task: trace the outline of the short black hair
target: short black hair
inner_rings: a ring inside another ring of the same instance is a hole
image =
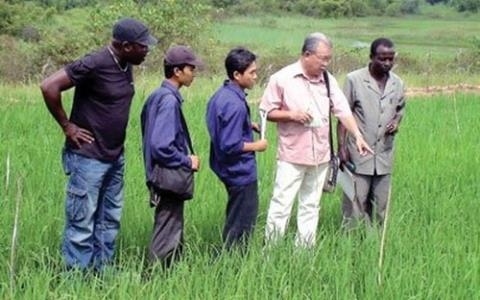
[[[248,67],[256,60],[256,55],[247,49],[242,47],[238,47],[231,50],[228,54],[225,60],[225,66],[229,79],[233,80],[234,78],[233,74],[236,70],[242,75]]]
[[[370,58],[373,58],[377,53],[377,48],[381,45],[382,45],[388,48],[393,48],[394,46],[394,44],[390,39],[386,38],[378,38],[372,42],[370,49]]]
[[[174,76],[174,69],[177,68],[181,70],[182,70],[187,66],[189,66],[189,64],[172,65],[168,65],[166,61],[164,59],[164,72],[165,78],[169,79],[170,78]],[[196,66],[191,66],[194,67]]]

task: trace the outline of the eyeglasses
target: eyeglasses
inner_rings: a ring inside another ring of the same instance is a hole
[[[312,56],[313,55],[318,59],[323,62],[329,63],[330,61],[331,63],[332,57],[330,54],[329,56],[321,55],[317,54],[319,53],[311,52]]]

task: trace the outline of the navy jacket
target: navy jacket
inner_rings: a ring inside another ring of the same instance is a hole
[[[206,118],[209,133],[211,138],[210,149],[210,167],[221,180],[228,186],[237,186],[249,184],[257,180],[257,174],[255,156],[255,152],[242,152],[244,142],[253,142],[253,137],[252,126],[250,118],[250,111],[246,99],[246,94],[237,84],[227,80],[212,97],[208,103]]]
[[[183,100],[177,88],[166,80],[164,80],[159,88],[156,89],[148,98],[143,108],[141,115],[141,126],[143,142],[143,151],[147,182],[150,179],[154,164],[158,164],[165,167],[172,168],[183,166],[191,168],[191,161],[189,157],[186,135],[181,123],[180,111]]]

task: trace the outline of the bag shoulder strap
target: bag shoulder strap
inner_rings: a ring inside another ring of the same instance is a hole
[[[196,155],[195,154],[192,143],[188,128],[185,120],[183,112],[181,106],[180,109],[180,117],[182,126],[185,131],[186,135],[187,143],[190,151],[192,155]]]
[[[323,72],[323,76],[325,83],[327,92],[327,96],[329,101],[329,136],[330,150],[331,158],[335,157],[334,156],[333,142],[332,131],[332,120],[331,113],[332,115],[333,104],[331,99],[330,86],[329,79],[327,71],[325,71]]]

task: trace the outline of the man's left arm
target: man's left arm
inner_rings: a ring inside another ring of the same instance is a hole
[[[406,100],[405,93],[405,89],[402,81],[401,83],[401,94],[396,104],[395,110],[396,110],[395,114],[392,120],[387,124],[386,131],[387,134],[394,134],[398,131],[399,125],[403,117],[405,110]]]

